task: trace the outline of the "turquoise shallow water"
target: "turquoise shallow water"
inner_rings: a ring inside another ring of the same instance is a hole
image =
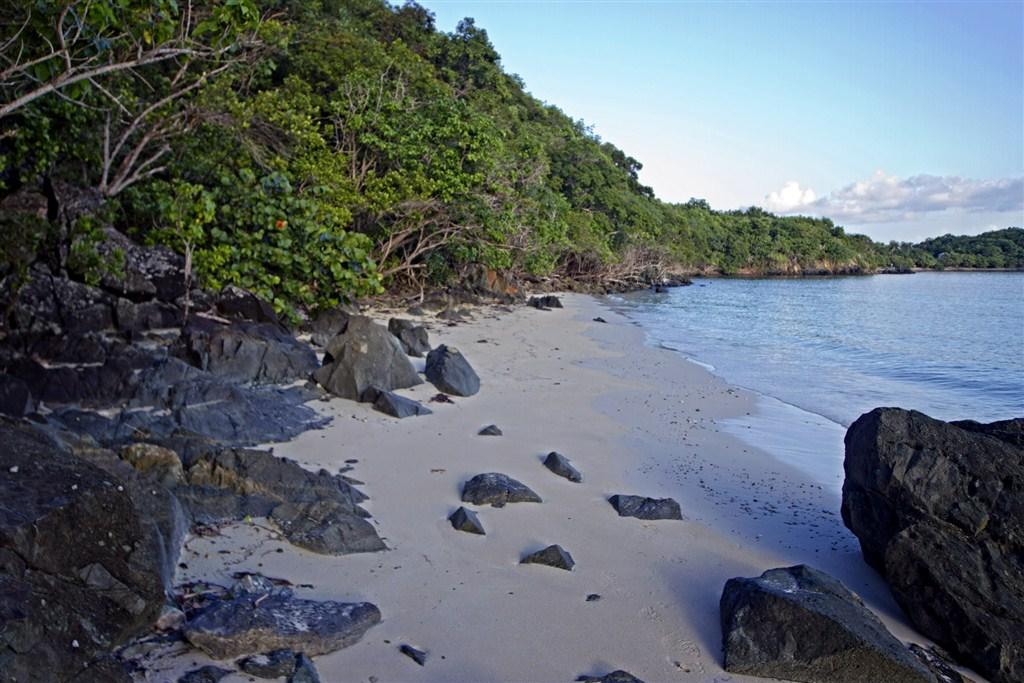
[[[847,427],[859,415],[881,405],[916,409],[937,418],[988,421],[1024,415],[1024,273],[918,273],[913,275],[810,279],[699,279],[691,286],[659,294],[644,291],[610,298],[612,303],[644,328],[651,343],[666,346],[710,367],[724,379]]]

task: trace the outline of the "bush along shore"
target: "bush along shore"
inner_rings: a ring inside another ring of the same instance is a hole
[[[265,300],[234,286],[215,292],[185,287],[183,259],[169,249],[140,247],[110,229],[106,235],[125,255],[122,275],[89,285],[35,266],[15,298],[2,346],[0,492],[1,672],[10,681],[131,680],[125,646],[156,638],[177,640],[243,672],[315,681],[315,657],[355,644],[380,621],[387,604],[299,598],[287,581],[244,572],[230,585],[175,583],[183,541],[241,520],[264,519],[286,543],[322,556],[380,552],[388,547],[364,506],[367,498],[345,474],[311,470],[254,445],[285,441],[327,422],[309,403],[332,396],[363,402],[392,417],[431,420],[428,406],[394,392],[429,381],[439,392],[431,401],[475,396],[484,383],[461,350],[432,343],[427,329],[409,319],[395,318],[386,327],[349,306],[326,311],[295,332]],[[1024,515],[1019,489],[1024,478],[1024,419],[989,424],[941,422],[911,411],[879,408],[856,421],[847,433],[842,518],[859,539],[867,562],[882,574],[911,623],[945,650],[903,646],[843,584],[811,566],[769,568],[759,577],[730,579],[721,594],[722,666],[730,672],[800,681],[963,681],[947,658],[970,666],[997,683],[1019,681],[1024,673],[1024,590],[1021,549]],[[544,503],[531,487],[501,472],[484,472],[466,481],[450,524],[455,530],[486,536],[487,529],[472,507]],[[623,492],[609,496],[608,505],[620,516],[649,520],[684,520],[677,501]],[[526,552],[520,561],[574,571],[572,550],[556,544]],[[438,325],[456,325],[471,312],[452,305],[451,295],[423,302]],[[550,451],[542,464],[572,486],[587,486],[587,479],[567,457]],[[503,307],[528,303],[542,315],[563,305],[556,295],[498,303]],[[231,670],[206,667],[183,675],[182,681],[213,680]],[[638,681],[623,670],[585,680]],[[401,651],[422,666],[428,654],[407,644]],[[501,437],[501,428],[490,424],[480,435]]]

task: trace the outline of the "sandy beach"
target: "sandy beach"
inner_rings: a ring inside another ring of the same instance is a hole
[[[718,604],[724,582],[732,576],[755,576],[770,568],[807,562],[833,575],[859,594],[899,639],[923,642],[906,624],[882,580],[862,561],[856,539],[842,526],[837,488],[739,439],[722,426],[757,411],[758,396],[729,385],[676,352],[645,346],[643,332],[597,298],[566,294],[559,310],[477,308],[472,321],[452,327],[430,320],[431,343],[459,347],[481,377],[481,393],[449,403],[428,403],[434,415],[395,420],[358,403],[336,399],[314,405],[334,420],[326,429],[308,432],[289,443],[272,445],[274,452],[312,469],[347,470],[371,499],[365,504],[389,551],[336,557],[318,555],[290,546],[260,520],[223,528],[222,535],[188,539],[177,582],[204,580],[230,585],[232,572],[251,571],[291,580],[300,596],[320,599],[369,601],[379,606],[384,618],[357,645],[315,659],[322,679],[329,682],[454,681],[565,681],[622,668],[649,682],[751,680],[722,671]],[[454,530],[446,519],[460,504],[461,485],[474,474],[500,471],[529,485],[544,503],[475,508],[487,533],[483,537]],[[619,517],[606,499],[615,493],[674,497],[681,505],[684,521],[650,521]],[[209,661],[196,651],[175,646],[150,659],[140,680],[166,681]],[[519,563],[522,556],[551,544],[561,544],[577,562],[573,572]],[[553,475],[540,461],[552,450],[563,453],[584,475],[580,484]],[[405,643],[429,653],[423,668],[398,651]],[[425,402],[436,392],[426,384],[400,393]],[[503,437],[480,436],[477,431],[493,422],[504,431]],[[792,438],[800,438],[800,425],[779,425]],[[226,683],[253,679],[239,672],[224,679]]]

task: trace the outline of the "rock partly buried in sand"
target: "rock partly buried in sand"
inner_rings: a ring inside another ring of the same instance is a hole
[[[945,423],[915,411],[881,407],[862,416],[847,430],[842,512],[844,523],[858,536],[865,559],[883,574],[900,606],[920,631],[995,682],[1024,681],[1024,451],[1017,440],[1024,431],[1024,418],[985,425],[974,423]]]
[[[392,392],[382,391],[384,392],[377,392],[376,397],[373,401],[373,407],[378,411],[399,419],[407,417],[432,414],[432,411],[417,401],[396,394]]]
[[[241,671],[254,677],[273,679],[291,676],[296,668],[296,653],[288,649],[279,649],[262,654],[248,656],[238,660],[236,664]]]
[[[71,680],[97,657],[152,626],[165,602],[162,556],[145,511],[136,502],[127,482],[75,455],[56,440],[25,424],[0,418],[0,580],[0,679],[7,681],[43,682]]]
[[[886,630],[880,620],[865,607],[859,598],[830,576],[805,565],[768,570],[758,578],[732,578],[725,584],[720,603],[724,669],[732,673],[814,683],[936,683],[935,677],[906,647]]]
[[[178,683],[217,683],[233,672],[213,665],[207,665],[190,671],[178,678]]]
[[[314,375],[317,381],[325,388],[337,396],[358,401],[368,388],[373,387],[386,391],[419,385],[422,381],[395,337],[382,326],[363,316],[354,316],[349,321],[345,332],[337,336],[328,343],[323,365]]]
[[[410,320],[397,318],[391,318],[388,323],[388,329],[399,341],[402,347],[409,356],[422,357],[431,350],[426,328]]]
[[[457,530],[480,535],[485,535],[485,531],[475,512],[460,506],[452,515],[448,518],[453,527]]]
[[[609,498],[610,503],[622,517],[633,517],[645,520],[682,520],[680,505],[672,498],[664,498],[658,499],[647,497],[617,494]]]
[[[602,317],[599,316],[594,318],[593,319],[594,322],[603,323],[607,323],[607,321]]]
[[[491,505],[495,507],[502,507],[508,503],[532,502],[540,503],[543,499],[528,487],[520,482],[506,475],[498,473],[483,473],[475,476],[465,483],[462,492],[462,501],[472,503],[476,505]]]
[[[550,471],[573,482],[581,482],[581,475],[577,469],[571,464],[569,460],[559,453],[553,451],[547,455],[543,463]]]
[[[424,666],[427,658],[427,653],[423,651],[406,644],[402,644],[399,649],[401,653],[405,655],[421,666]]]
[[[480,379],[461,353],[456,349],[441,344],[427,355],[425,374],[428,380],[442,392],[457,396],[471,396],[477,393],[480,387]]]
[[[502,436],[503,432],[497,425],[491,424],[481,429],[478,433],[478,435],[487,436]]]
[[[321,602],[294,598],[284,591],[265,594],[243,594],[233,599],[216,601],[186,623],[183,632],[189,642],[215,659],[224,659],[281,649],[300,651],[312,656],[329,653],[351,645],[360,640],[364,633],[382,619],[379,609],[371,603],[344,603],[329,601]]]
[[[623,670],[616,670],[602,676],[596,676],[582,675],[577,677],[576,681],[586,683],[645,683],[642,680]]]
[[[555,544],[538,551],[529,554],[521,559],[521,564],[540,564],[569,571],[573,569],[575,563],[569,552],[564,549],[559,545]]]
[[[563,308],[562,304],[559,298],[553,295],[545,295],[543,296],[535,296],[530,298],[527,303],[530,306],[542,310],[557,308]]]
[[[294,673],[288,678],[286,683],[322,683],[318,672],[310,658],[304,653],[300,653],[296,659],[296,665]]]

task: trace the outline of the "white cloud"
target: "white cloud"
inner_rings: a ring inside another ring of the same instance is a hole
[[[973,213],[1024,211],[1024,177],[989,180],[976,180],[950,176],[918,175],[902,179],[879,170],[868,179],[855,182],[816,199],[812,190],[801,190],[799,183],[790,181],[778,192],[773,192],[765,197],[766,208],[781,213],[805,213],[826,216],[842,222],[859,223],[885,222],[911,220],[924,214],[953,210]]]
[[[816,198],[816,194],[812,188],[804,188],[796,181],[787,181],[781,190],[768,194],[765,199],[767,209],[781,213],[793,212],[814,202]]]

